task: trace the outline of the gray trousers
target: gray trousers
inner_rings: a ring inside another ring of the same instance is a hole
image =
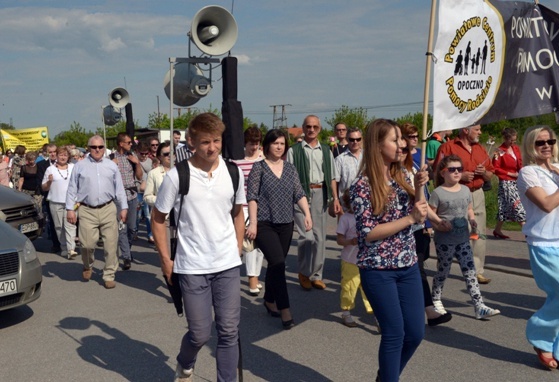
[[[138,200],[139,199],[135,198],[127,201],[128,207],[127,218],[125,224],[122,228],[118,230],[118,244],[120,252],[120,256],[124,259],[131,260],[131,249],[133,237],[136,232],[136,224],[137,214]],[[120,222],[120,208],[117,212],[117,218]]]
[[[237,380],[236,371],[239,357],[238,336],[238,328],[240,321],[240,266],[217,273],[203,275],[179,274],[179,279],[184,305],[184,309],[189,331],[182,338],[180,351],[177,357],[178,363],[185,369],[190,369],[194,367],[198,352],[210,338],[212,322],[212,307],[215,315],[216,329],[218,338],[216,356],[218,382],[229,382]]]
[[[325,258],[325,243],[327,212],[327,205],[323,202],[323,189],[311,189],[311,195],[309,203],[312,218],[313,226],[311,231],[305,232],[304,215],[297,205],[295,207],[295,214],[294,218],[299,236],[298,241],[298,258],[299,272],[313,280],[322,280],[323,269]]]

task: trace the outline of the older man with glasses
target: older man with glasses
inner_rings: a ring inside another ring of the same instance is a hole
[[[72,224],[76,224],[78,212],[80,216],[79,235],[82,246],[81,250],[83,265],[82,277],[84,281],[90,281],[93,272],[94,252],[100,236],[103,241],[103,247],[105,259],[105,265],[103,271],[104,288],[111,289],[116,286],[114,279],[118,267],[117,246],[118,238],[117,233],[118,225],[116,217],[117,213],[117,202],[119,211],[119,218],[121,222],[126,221],[128,209],[127,199],[117,165],[109,159],[104,157],[105,147],[103,137],[96,135],[89,139],[88,146],[90,153],[86,158],[76,164],[70,178],[66,199],[67,221]]]
[[[338,176],[333,156],[328,145],[320,143],[319,138],[321,127],[320,119],[315,115],[308,115],[304,120],[303,124],[304,140],[290,147],[287,154],[287,161],[295,165],[303,188],[309,201],[313,225],[312,230],[307,232],[305,226],[305,215],[301,209],[295,205],[295,223],[299,234],[298,247],[299,282],[302,288],[309,291],[313,288],[321,290],[327,289],[323,279],[323,271],[325,260],[325,245],[327,210],[329,201],[333,199],[334,212],[338,214],[342,212],[337,189],[337,180]]]
[[[338,187],[338,192],[340,199],[344,192],[344,191],[350,187],[353,180],[357,177],[358,171],[362,156],[362,133],[360,129],[356,128],[350,128],[348,132],[348,150],[347,150],[335,158],[335,165],[339,176]]]

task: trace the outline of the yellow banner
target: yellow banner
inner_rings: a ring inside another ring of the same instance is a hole
[[[2,139],[2,143],[5,151],[9,149],[14,150],[17,145],[24,145],[27,151],[39,151],[43,145],[49,143],[48,127],[44,126],[42,127],[38,127],[22,129],[8,130],[1,129],[0,131]]]

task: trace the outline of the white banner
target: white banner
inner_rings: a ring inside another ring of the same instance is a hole
[[[489,3],[482,0],[439,0],[438,33],[434,53],[437,61],[434,65],[433,122],[433,131],[456,129],[472,125],[484,116],[494,102],[502,73],[504,41],[502,22],[499,14]]]

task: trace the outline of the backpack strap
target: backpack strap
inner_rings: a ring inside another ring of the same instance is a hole
[[[174,209],[171,210],[170,215],[170,225],[176,227],[176,232],[178,231],[178,227],[183,204],[184,196],[188,194],[189,190],[190,182],[190,170],[189,166],[188,161],[182,161],[178,163],[177,162],[176,166],[179,179],[179,195],[181,196],[180,201],[179,207],[179,211],[177,219],[174,218]]]
[[[237,164],[232,160],[228,158],[224,158],[227,168],[232,180],[234,191],[233,205],[234,203],[235,205],[236,196],[238,189],[240,181],[239,169],[238,168]]]

